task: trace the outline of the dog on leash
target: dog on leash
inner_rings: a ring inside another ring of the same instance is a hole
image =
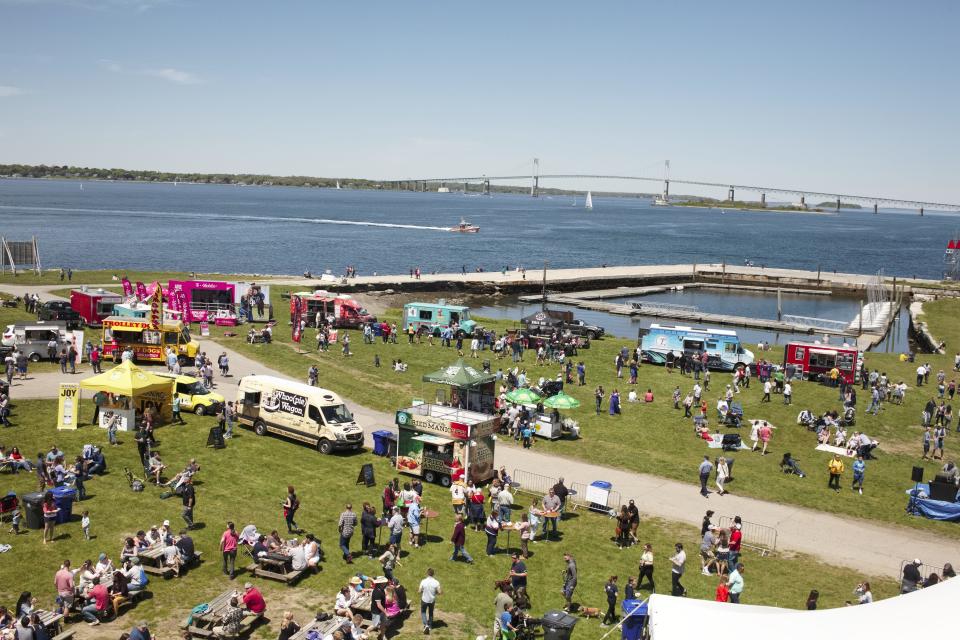
[[[582,617],[587,618],[598,618],[601,616],[601,612],[600,608],[588,607],[580,607],[579,612]]]

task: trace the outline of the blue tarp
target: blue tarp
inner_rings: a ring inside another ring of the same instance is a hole
[[[912,497],[915,493],[919,496],[916,501],[916,510],[919,514],[931,519],[955,522],[960,522],[960,501],[956,502],[951,502],[932,500],[926,497],[929,493],[929,484],[922,483],[906,491],[906,493]]]

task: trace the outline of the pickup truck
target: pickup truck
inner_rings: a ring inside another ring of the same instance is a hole
[[[604,327],[586,324],[581,320],[574,319],[572,312],[553,310],[542,310],[524,318],[522,321],[527,332],[532,335],[548,336],[556,330],[564,335],[568,334],[593,340],[602,337],[605,333]]]
[[[79,313],[72,309],[70,301],[49,301],[42,304],[38,311],[38,319],[44,321],[53,320],[65,322],[68,329],[77,328],[81,327],[83,323],[82,319]]]

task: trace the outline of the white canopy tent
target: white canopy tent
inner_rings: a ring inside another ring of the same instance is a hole
[[[689,640],[718,629],[730,630],[738,640],[812,640],[827,637],[835,638],[871,636],[886,638],[905,638],[915,636],[926,618],[934,612],[948,613],[960,602],[960,578],[955,578],[926,589],[864,605],[812,611],[727,603],[654,594],[650,597],[648,615],[651,640]]]

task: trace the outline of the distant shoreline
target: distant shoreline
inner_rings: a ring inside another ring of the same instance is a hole
[[[723,211],[754,212],[769,212],[776,213],[797,214],[801,213],[806,214],[823,215],[828,216],[837,215],[836,211],[826,211],[822,209],[774,208],[743,207],[700,204],[684,204],[679,203],[667,205],[673,207],[695,208],[706,209],[719,209]]]

